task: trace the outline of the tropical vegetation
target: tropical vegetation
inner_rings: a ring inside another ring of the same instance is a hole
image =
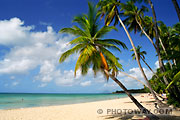
[[[152,0],[129,0],[122,4],[119,0],[100,0],[95,7],[92,3],[88,3],[89,9],[88,14],[84,14],[74,17],[73,21],[75,25],[70,28],[64,28],[59,31],[62,33],[66,33],[74,35],[76,39],[74,39],[68,43],[73,47],[62,54],[59,59],[60,63],[66,60],[70,55],[75,53],[79,54],[78,60],[77,60],[75,68],[75,77],[77,70],[80,70],[82,75],[86,75],[91,67],[95,75],[96,75],[99,70],[103,73],[107,80],[110,78],[118,84],[136,105],[139,109],[144,110],[144,114],[151,119],[159,119],[158,117],[152,114],[145,114],[149,111],[140,104],[132,95],[123,84],[117,78],[117,74],[123,71],[123,67],[119,62],[119,58],[113,54],[112,49],[121,52],[121,49],[127,49],[125,43],[119,40],[115,39],[109,39],[105,38],[106,34],[113,30],[117,30],[121,27],[123,28],[132,47],[131,51],[133,51],[132,57],[136,60],[139,67],[146,83],[146,84],[142,83],[150,91],[157,102],[159,107],[167,107],[157,96],[157,94],[166,93],[167,95],[167,104],[171,104],[175,107],[180,107],[180,40],[180,23],[176,23],[175,25],[171,26],[167,26],[161,21],[157,21],[156,14]],[[141,47],[139,46],[136,47],[133,40],[129,32],[140,33],[140,36],[145,36],[144,38],[151,43],[155,51],[154,56],[158,56],[159,67],[157,70],[153,70],[149,64],[145,60],[146,51],[140,51]],[[143,65],[147,66],[153,74],[152,78],[149,81],[143,69]],[[178,4],[176,0],[172,0],[178,15],[179,15],[179,8]],[[152,11],[152,16],[148,16],[145,14],[149,11],[148,7],[150,7]],[[104,26],[99,25],[104,21]],[[132,76],[129,76],[132,78],[136,78]],[[141,63],[142,60],[144,64]],[[135,5],[140,4],[137,6]]]

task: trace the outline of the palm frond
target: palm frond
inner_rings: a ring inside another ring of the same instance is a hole
[[[80,36],[76,38],[69,42],[69,44],[72,44],[70,45],[75,44],[87,43],[88,45],[89,40],[87,39],[89,38],[84,36]]]
[[[66,59],[72,54],[76,52],[80,51],[80,49],[81,49],[86,45],[84,44],[79,44],[75,46],[71,49],[67,51],[62,54],[59,60],[60,63],[64,62],[65,58]]]
[[[71,34],[77,36],[87,36],[86,33],[85,33],[81,30],[79,30],[81,29],[76,26],[73,26],[73,28],[64,28],[59,31],[61,33],[66,33]]]
[[[95,44],[98,46],[100,46],[111,49],[118,50],[120,52],[121,52],[120,48],[113,44],[102,42],[104,41],[97,41]]]
[[[105,26],[103,27],[98,31],[97,32],[94,36],[94,38],[101,38],[109,32],[113,30],[114,30],[118,31],[116,30],[118,29],[113,26],[109,27],[110,26]]]
[[[96,48],[95,50],[94,46],[90,45],[87,45],[85,48],[81,49],[80,55],[76,63],[75,70],[75,76],[76,74],[77,69],[78,70],[81,65],[86,64],[86,63],[92,55],[95,51],[96,53]]]
[[[101,39],[97,41],[103,41],[103,42],[117,45],[121,46],[123,49],[128,49],[125,43],[122,42],[116,39],[103,39],[101,40]]]

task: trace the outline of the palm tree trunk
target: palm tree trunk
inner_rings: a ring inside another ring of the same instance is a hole
[[[162,103],[157,97],[153,91],[151,86],[145,74],[143,69],[142,68],[142,67],[138,58],[138,55],[134,44],[131,37],[124,24],[120,18],[118,12],[116,8],[116,14],[118,18],[119,21],[123,27],[129,39],[134,51],[136,59],[137,62],[141,72],[148,86],[148,87],[150,90],[153,96],[157,102],[160,108],[162,105],[163,107]]]
[[[150,41],[153,45],[157,53],[157,48],[153,41],[149,36],[144,30],[143,28],[137,19],[137,16],[136,19],[135,17],[136,21],[138,24],[141,30]],[[165,48],[162,42],[162,40],[160,40],[160,42],[164,52],[165,52],[165,53],[167,57],[167,53]],[[169,62],[171,68],[172,70],[172,65],[170,61],[168,59],[168,64]]]
[[[155,37],[156,41],[157,51],[159,63],[159,65],[161,73],[165,72],[165,68],[161,58],[159,44],[159,39],[160,37],[159,36],[157,24],[156,16],[155,12],[154,7],[151,0],[148,0],[149,3],[151,7],[153,15],[154,22],[154,26],[156,35]],[[164,81],[167,86],[169,83],[166,77],[167,76],[163,76]]]
[[[180,22],[180,9],[178,4],[176,0],[172,0],[174,6],[176,10],[179,20]]]
[[[120,71],[119,72],[131,78],[136,80],[142,84],[143,85],[147,87],[148,88],[149,88],[145,83],[135,77],[128,74],[124,72]],[[153,90],[153,92],[161,98],[162,98],[162,97]],[[162,82],[162,81],[161,80],[161,82]]]
[[[154,71],[152,69],[142,57],[140,56],[143,61],[149,69],[156,77],[157,78],[159,78],[159,80],[163,83],[164,83]]]
[[[107,70],[104,70],[105,73],[109,75],[111,79],[115,81],[123,90],[133,102],[133,104],[134,102],[136,106],[140,109],[143,114],[147,116],[150,120],[159,120],[159,118],[153,114],[148,110],[141,105],[131,94],[129,91],[128,93],[128,91],[124,85],[116,78],[112,75],[110,74],[109,73]]]
[[[165,55],[168,56],[167,52],[166,51],[165,47],[162,42],[161,38],[159,36],[159,40],[164,52],[165,52]],[[172,65],[169,59],[168,62],[170,66],[171,70],[172,69]]]
[[[174,60],[173,58],[173,62],[175,66],[177,65],[176,62],[175,58]]]
[[[136,17],[136,22],[137,22],[141,30],[144,34],[149,40],[153,45],[156,50],[157,50],[157,48],[153,41],[149,36],[144,30],[143,28],[137,19]]]
[[[142,84],[143,85],[147,87],[148,89],[148,86],[143,82],[135,77],[132,76],[124,72],[120,71],[119,72],[131,78],[136,80]]]
[[[149,69],[158,79],[159,77],[157,75],[147,63],[141,56],[140,57]]]

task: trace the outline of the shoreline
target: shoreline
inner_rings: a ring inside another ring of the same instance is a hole
[[[0,109],[0,111],[3,110],[15,110],[22,109],[35,108],[49,107],[61,106],[68,105],[82,104],[87,103],[100,102],[112,100],[115,100],[123,98],[127,98],[129,96],[124,96],[120,98],[115,98],[103,100],[87,101],[86,102],[72,103],[63,104],[55,105],[49,105],[45,106],[47,105],[41,106],[28,107],[16,108],[12,108],[4,109]],[[135,96],[135,95],[134,94],[134,96]]]
[[[0,110],[0,120],[60,120],[81,120],[79,119],[86,120],[103,120],[111,117],[112,119],[113,120],[120,119],[118,118],[130,117],[133,119],[138,118],[138,119],[146,117],[142,115],[135,115],[131,114],[130,116],[128,114],[124,115],[123,113],[121,114],[117,114],[118,112],[116,111],[127,109],[132,110],[136,110],[138,109],[135,105],[128,97],[124,97],[124,98],[113,99],[109,100],[97,101],[84,103],[72,104],[62,105],[50,106],[34,107],[28,108],[12,109],[4,110]],[[148,96],[148,94],[138,94],[140,95],[135,95],[135,97],[142,105],[148,109],[152,110],[152,111],[156,109],[154,105],[154,99],[152,99],[152,96]],[[168,120],[170,118],[169,117],[173,117],[173,120],[177,118],[180,119],[180,111],[174,111],[173,109],[172,114],[168,115]],[[159,117],[163,117],[162,115]]]
[[[11,107],[7,108],[9,107],[0,108],[0,110],[8,110],[28,108],[44,107],[56,106],[67,105],[79,104],[84,103],[96,102],[110,100],[122,98],[124,98],[129,97],[124,93],[122,93],[118,94],[120,93],[115,94],[111,93],[105,93],[105,96],[107,94],[113,95],[108,97],[110,98],[106,97],[108,98],[103,98],[103,96],[102,97],[102,99],[91,99],[90,97],[89,101],[86,97],[88,96],[85,96],[85,99],[79,99],[79,100],[77,99],[74,101],[64,102],[65,103],[61,102],[52,104],[49,103],[45,104],[38,104],[34,106],[27,106]],[[23,98],[23,95],[22,97],[23,101],[20,100],[18,103],[23,103],[26,98]],[[91,93],[90,95],[100,95],[104,95],[104,94],[100,93],[102,94]],[[88,95],[90,94],[84,94],[86,93],[81,94],[82,93],[78,94],[72,94],[75,95]],[[133,93],[133,97],[134,96],[141,94],[142,93]],[[16,93],[8,93],[11,94],[18,94]],[[73,95],[71,94],[65,94],[68,95]],[[21,94],[25,94],[27,93],[23,93]],[[59,101],[57,100],[53,102]],[[24,104],[28,104],[30,103],[26,103]],[[37,93],[40,94],[42,93]],[[45,95],[47,94],[42,94]],[[53,95],[55,94],[50,94]],[[112,96],[115,95],[114,97]],[[27,94],[29,94],[28,92]],[[33,92],[32,94],[34,94]],[[59,95],[61,95],[60,93]],[[36,93],[35,94],[36,96]]]

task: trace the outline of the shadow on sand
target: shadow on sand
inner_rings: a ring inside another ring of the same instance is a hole
[[[144,120],[142,119],[147,118],[143,115],[131,115],[123,114],[120,114],[116,115],[110,115],[100,116],[104,118],[102,119],[112,120],[110,119],[117,120]],[[157,115],[160,119],[161,120],[180,120],[180,115],[175,116],[177,115]]]

